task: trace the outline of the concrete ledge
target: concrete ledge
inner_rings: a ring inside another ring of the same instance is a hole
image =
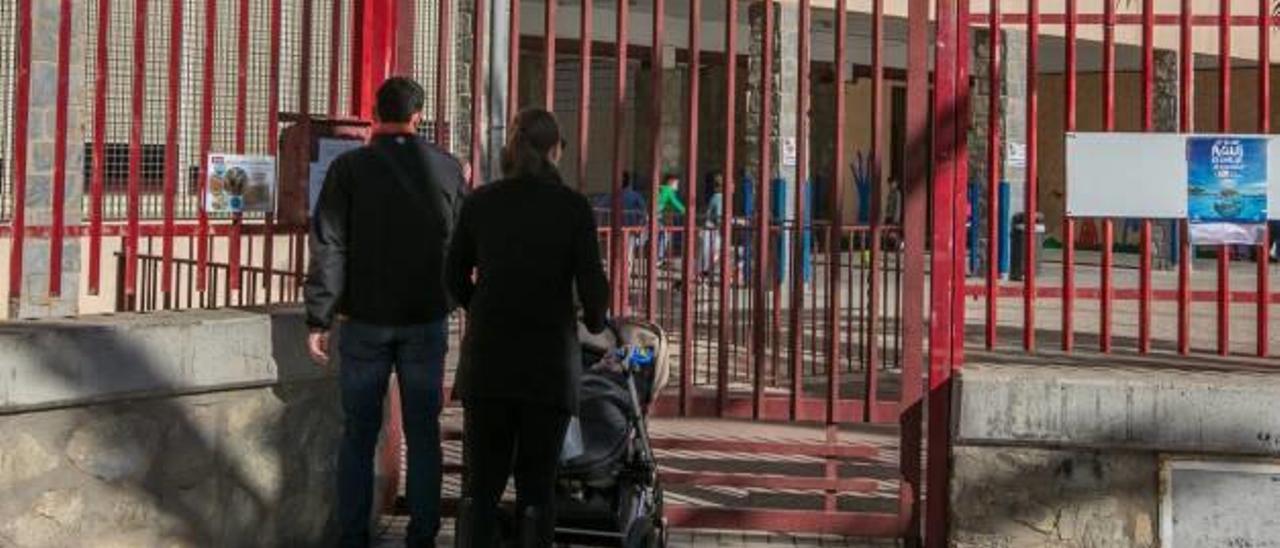
[[[1089,449],[1277,456],[1280,450],[1280,375],[1238,371],[1193,372],[1169,369],[996,365],[978,365],[964,369],[957,384],[955,442],[959,445],[1015,445]]]
[[[139,315],[92,316],[73,319],[0,324],[0,414],[113,401],[142,397],[179,395],[324,378],[329,373],[310,364],[305,355],[305,327],[301,312],[294,308],[167,312]]]

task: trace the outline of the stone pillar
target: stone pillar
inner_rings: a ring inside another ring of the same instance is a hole
[[[1003,49],[1001,56],[1001,82],[1003,86],[1001,145],[1003,149],[1002,160],[1002,180],[1010,184],[1010,213],[1016,214],[1024,211],[1026,184],[1026,149],[1028,125],[1026,116],[1028,35],[1022,31],[1004,31],[1001,41]]]
[[[743,148],[740,153],[744,167],[755,179],[760,172],[761,103],[764,44],[764,3],[753,3],[748,7],[749,30],[745,38],[748,43],[748,68],[744,76],[746,89],[744,111],[747,119],[742,120]],[[774,169],[779,156],[778,151],[780,98],[779,94],[781,74],[780,51],[780,26],[775,19],[773,51],[774,56],[773,71],[773,106],[770,125],[771,155],[775,163]]]
[[[1179,117],[1180,98],[1179,81],[1179,56],[1177,50],[1154,50],[1154,77],[1155,101],[1153,110],[1155,130],[1161,132],[1176,132],[1180,130]],[[1155,268],[1164,269],[1172,268],[1174,264],[1172,260],[1176,221],[1163,221],[1154,224],[1153,233],[1153,264]]]
[[[56,0],[33,0],[32,25],[29,120],[26,138],[28,142],[25,208],[25,219],[28,227],[50,227],[53,223],[54,171],[58,86],[58,38],[61,21],[60,1]],[[75,315],[78,311],[80,267],[80,241],[76,238],[66,237],[62,245],[61,296],[50,297],[51,243],[49,237],[28,237],[24,240],[20,297],[10,299],[8,315],[12,318],[40,318]],[[64,226],[80,225],[83,182],[83,150],[85,117],[84,106],[88,104],[84,82],[85,33],[72,30],[66,120],[64,180]],[[71,29],[85,28],[85,2],[75,2]]]

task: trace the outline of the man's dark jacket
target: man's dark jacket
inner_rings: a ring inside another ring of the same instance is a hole
[[[363,323],[382,326],[401,326],[428,323],[444,319],[453,307],[443,279],[444,260],[462,199],[464,179],[460,164],[452,157],[413,135],[376,135],[367,146],[341,155],[331,163],[313,216],[310,239],[310,262],[305,291],[307,322],[311,328],[330,328],[337,313]]]
[[[582,305],[582,321],[593,333],[604,330],[609,296],[592,209],[586,197],[561,183],[556,176],[541,178],[509,179],[482,186],[466,199],[451,248],[447,270],[449,286],[460,305],[467,309],[467,324],[456,388],[463,400],[504,400],[548,406],[574,413],[577,407],[578,379],[582,367],[578,336],[578,317],[574,298],[575,288]]]

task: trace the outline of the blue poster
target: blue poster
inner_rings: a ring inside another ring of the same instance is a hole
[[[1225,137],[1190,137],[1187,141],[1188,183],[1188,215],[1191,226],[1191,243],[1208,245],[1231,244],[1251,245],[1259,242],[1266,226],[1268,193],[1267,164],[1268,143],[1266,138]]]

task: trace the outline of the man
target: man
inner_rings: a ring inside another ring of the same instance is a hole
[[[330,358],[329,340],[336,314],[343,315],[339,339],[341,397],[345,420],[338,466],[337,514],[343,547],[369,547],[373,497],[373,459],[383,418],[383,403],[392,371],[397,374],[408,453],[407,495],[411,519],[408,527],[407,546],[432,547],[440,525],[441,452],[439,427],[444,359],[447,349],[447,316],[453,307],[444,286],[443,267],[448,243],[462,198],[463,168],[455,159],[415,136],[424,102],[423,88],[408,78],[391,78],[378,91],[373,135],[368,145],[338,157],[329,168],[311,228],[311,259],[305,291],[310,355],[323,366]]]

